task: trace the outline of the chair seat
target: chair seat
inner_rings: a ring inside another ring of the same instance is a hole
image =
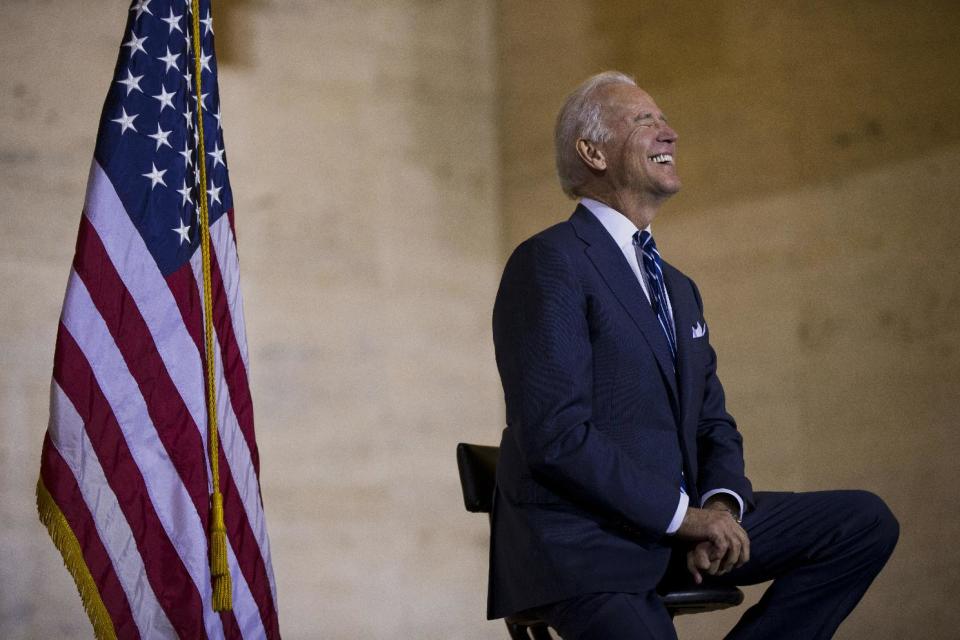
[[[678,589],[672,589],[660,594],[664,604],[672,616],[718,610],[738,605],[742,603],[744,595],[740,588],[711,585],[702,585]]]

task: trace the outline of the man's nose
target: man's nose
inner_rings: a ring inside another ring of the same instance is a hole
[[[661,122],[658,131],[657,140],[661,142],[668,142],[672,143],[677,141],[678,135],[667,122]]]

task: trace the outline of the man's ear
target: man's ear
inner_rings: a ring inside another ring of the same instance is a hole
[[[604,154],[598,147],[596,143],[585,139],[577,139],[576,148],[578,154],[584,163],[591,169],[595,171],[604,171],[607,167],[607,162]]]

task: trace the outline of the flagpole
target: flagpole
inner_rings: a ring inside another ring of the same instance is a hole
[[[197,164],[201,183],[198,195],[203,279],[204,317],[204,335],[205,339],[209,454],[212,482],[212,490],[210,512],[210,566],[213,579],[213,610],[218,611],[232,610],[232,583],[227,560],[226,537],[222,495],[220,489],[219,464],[219,448],[217,418],[215,378],[215,361],[211,273],[209,216],[206,187],[207,183],[203,121],[203,107],[200,20],[199,0],[191,0],[193,17],[192,23],[195,87],[198,140],[197,144],[198,158]]]

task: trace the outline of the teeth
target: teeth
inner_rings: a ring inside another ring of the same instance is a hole
[[[673,156],[670,154],[657,154],[659,155],[652,156],[651,159],[653,162],[661,164],[669,163],[673,163]]]

